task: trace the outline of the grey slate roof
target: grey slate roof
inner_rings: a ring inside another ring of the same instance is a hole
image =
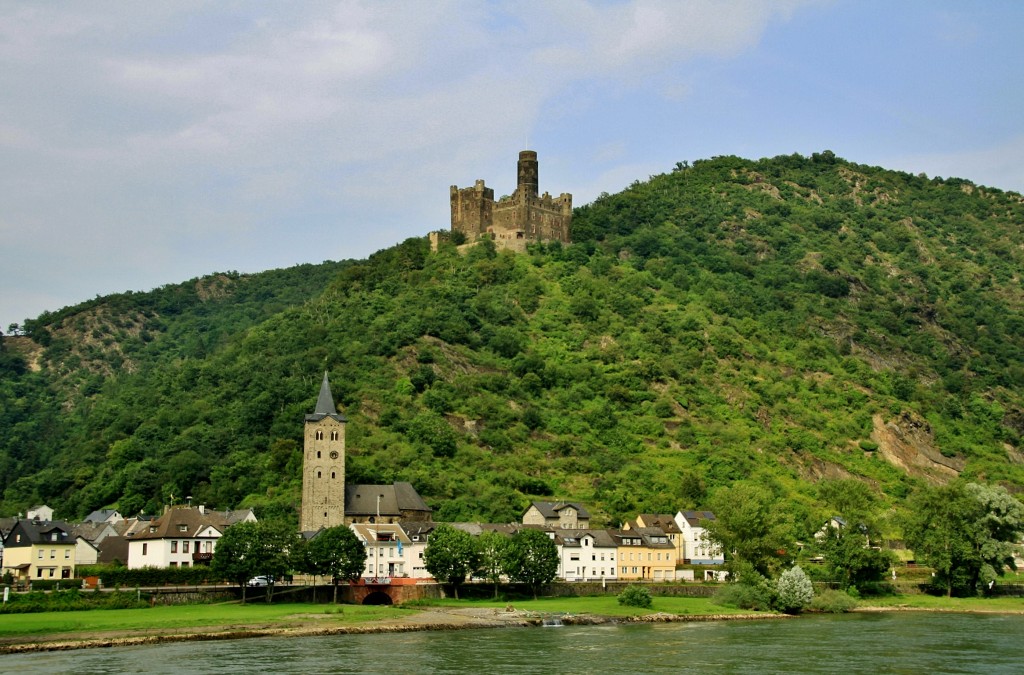
[[[88,522],[101,523],[106,521],[109,517],[118,512],[114,509],[100,509],[92,512],[84,518],[84,522]]]
[[[5,548],[12,548],[54,541],[51,537],[53,533],[57,534],[56,543],[74,543],[75,537],[70,532],[70,528],[64,521],[32,521],[23,519],[16,522],[5,538],[4,544]],[[20,542],[15,541],[17,534],[24,534],[24,540]]]
[[[681,514],[690,526],[695,527],[701,527],[700,522],[703,520],[707,520],[711,521],[716,520],[714,513],[709,511],[682,511]]]
[[[327,416],[339,422],[346,422],[346,418],[342,414],[338,413],[331,391],[328,378],[328,373],[325,371],[314,413],[305,415],[305,421],[321,421]]]
[[[530,504],[537,508],[540,513],[546,518],[559,518],[559,512],[567,507],[572,507],[576,509],[579,518],[590,518],[590,514],[582,504],[574,502],[558,501],[559,502],[538,501],[534,501]]]
[[[380,485],[350,484],[345,486],[345,501],[344,510],[346,515],[367,516],[379,514],[383,516],[396,517],[401,516],[403,511],[416,511],[431,512],[430,508],[423,500],[410,483],[406,482],[397,482],[391,485]],[[380,495],[379,512],[377,496]]]

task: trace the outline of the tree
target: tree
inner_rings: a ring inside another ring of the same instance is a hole
[[[814,596],[813,586],[809,578],[799,566],[794,566],[781,574],[776,583],[777,597],[777,602],[781,610],[790,614],[800,613],[812,600]]]
[[[455,598],[458,599],[458,589],[468,575],[477,568],[477,549],[470,534],[443,523],[430,534],[424,554],[424,566],[435,579],[452,585]]]
[[[252,546],[251,553],[255,559],[256,574],[268,577],[266,601],[271,603],[273,595],[275,582],[289,572],[292,567],[292,551],[297,548],[298,534],[288,523],[260,522],[256,524],[255,532],[256,536]]]
[[[275,581],[288,572],[291,566],[290,554],[296,544],[297,535],[288,524],[259,522],[255,523],[240,523],[228,528],[218,541],[211,565],[211,574],[238,584],[242,587],[242,603],[246,601],[246,589],[251,578],[262,575],[268,577],[267,603],[271,602]]]
[[[256,557],[253,552],[253,545],[256,540],[257,523],[243,522],[226,529],[222,537],[217,541],[214,555],[211,564],[211,573],[214,577],[224,579],[237,584],[242,587],[242,604],[246,603],[246,593],[249,579],[256,575]]]
[[[556,577],[559,561],[557,548],[553,540],[543,531],[532,529],[524,529],[516,533],[509,542],[507,573],[512,580],[530,585],[535,600],[538,596],[540,586],[551,582]]]
[[[736,483],[733,487],[720,490],[710,503],[717,519],[705,523],[706,538],[720,546],[727,557],[726,565],[734,579],[744,563],[763,576],[770,576],[770,569],[785,550],[788,538],[781,520],[782,510],[776,507],[773,497],[765,489],[746,483]]]
[[[350,528],[343,526],[338,526],[321,530],[305,547],[303,560],[305,570],[315,576],[328,576],[332,579],[333,593],[333,602],[337,604],[337,587],[339,581],[351,581],[359,578],[365,566],[367,556],[366,548]]]
[[[868,526],[857,525],[838,529],[829,527],[818,546],[828,566],[832,579],[838,580],[844,588],[855,587],[859,589],[866,584],[881,581],[894,562],[892,552],[874,549],[869,545]]]
[[[918,559],[935,569],[937,582],[945,586],[947,596],[951,596],[956,588],[972,593],[976,592],[980,580],[995,580],[1005,565],[1015,569],[1012,544],[1024,528],[1024,506],[1003,488],[970,483],[956,483],[943,487],[923,489],[910,500],[910,512],[904,523],[904,536],[909,547],[913,549]]]
[[[489,530],[482,533],[476,540],[479,559],[479,573],[494,584],[494,599],[498,598],[498,587],[506,566],[510,540],[503,533],[493,530]]]

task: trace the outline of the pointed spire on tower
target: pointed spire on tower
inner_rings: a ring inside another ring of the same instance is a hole
[[[313,415],[306,415],[306,421],[317,421],[329,416],[338,421],[342,422],[346,421],[344,416],[338,412],[334,400],[330,387],[327,370],[325,371],[322,382],[315,409]]]
[[[314,412],[320,414],[333,414],[337,412],[332,394],[330,388],[327,370],[325,370],[315,410]]]

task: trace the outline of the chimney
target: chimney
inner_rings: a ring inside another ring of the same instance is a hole
[[[201,515],[205,515],[206,510],[205,509],[205,504],[200,504],[198,507],[199,512]]]

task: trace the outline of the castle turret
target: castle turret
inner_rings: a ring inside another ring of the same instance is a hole
[[[521,197],[535,197],[538,195],[539,183],[539,166],[536,151],[525,150],[519,153],[517,187]]]

